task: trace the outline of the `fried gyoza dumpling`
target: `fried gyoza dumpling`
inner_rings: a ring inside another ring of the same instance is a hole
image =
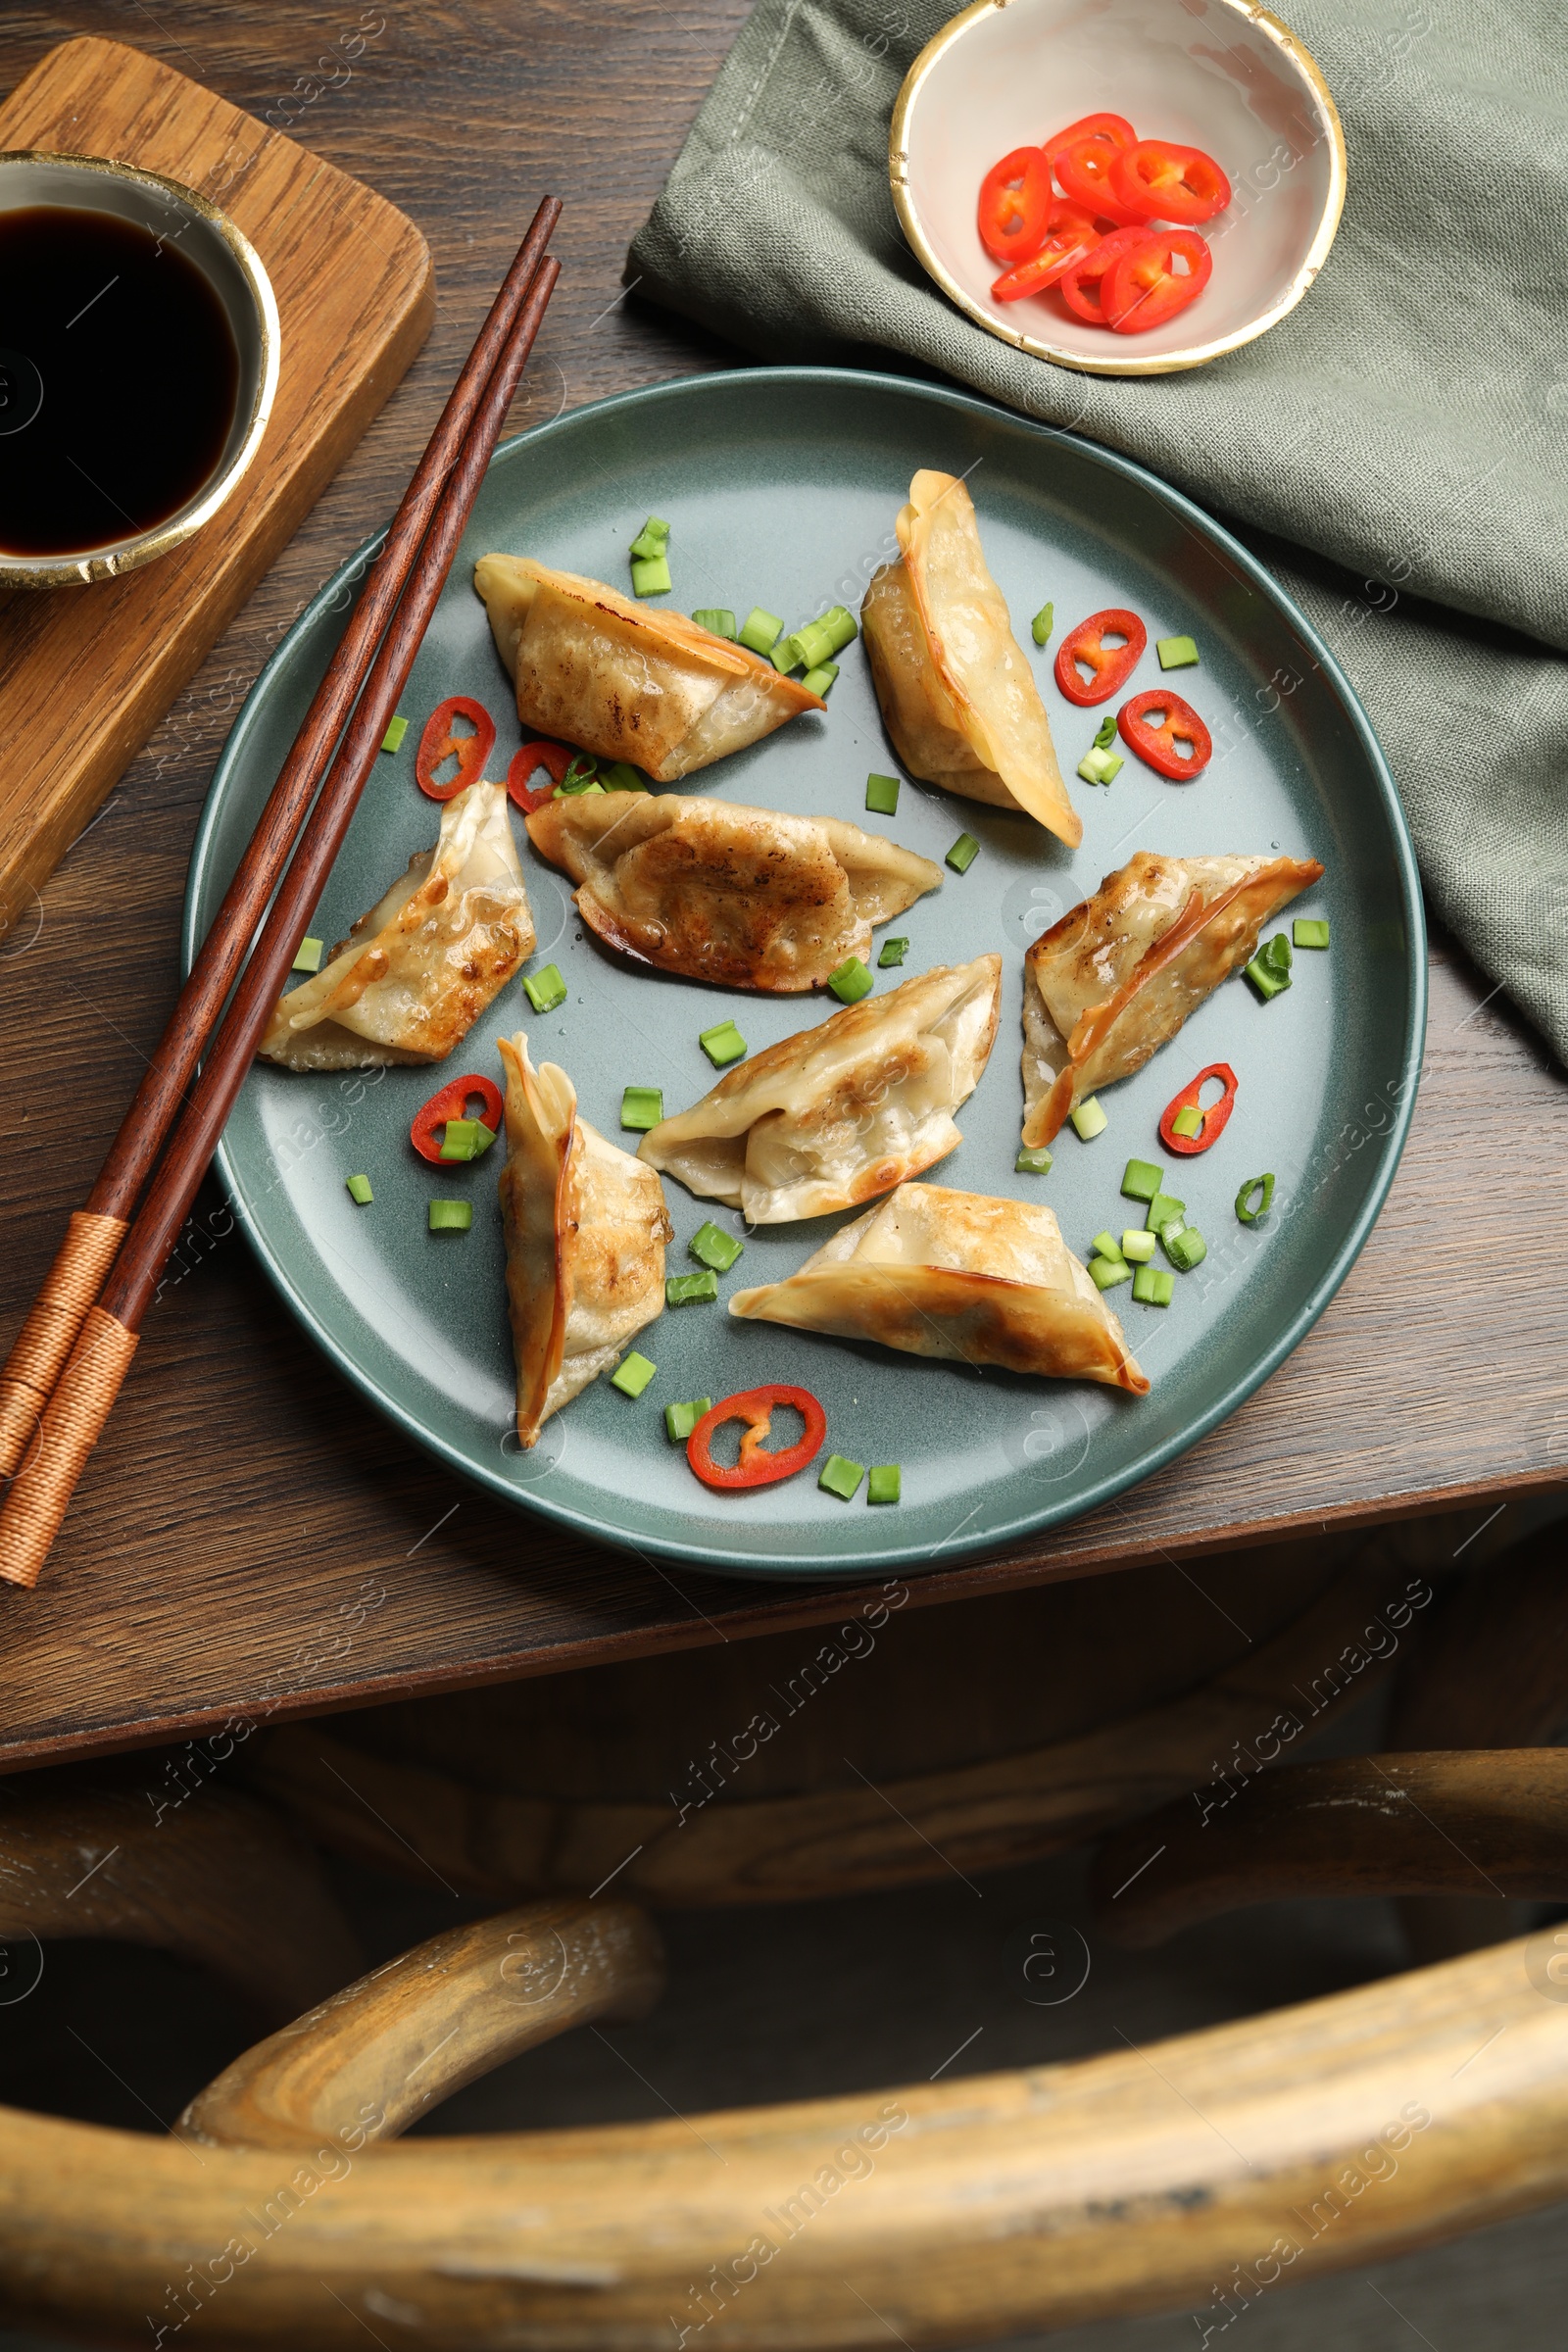
[[[942,882],[935,863],[841,819],[794,816],[715,800],[614,792],[549,800],[525,820],[534,846],[579,884],[573,900],[586,924],[605,942],[643,962],[692,978],[771,993],[798,993],[822,984],[846,956],[866,955],[873,925],[890,920]]]
[[[972,501],[961,479],[924,468],[911,481],[909,501],[896,517],[902,560],[876,572],[861,604],[864,638],[882,716],[897,753],[911,774],[965,798],[1026,811],[1072,848],[1082,839],[1082,823],[1071,805],[1055,756],[1048,718],[1027,661],[1012,635],[1006,605],[985,564]]]
[[[1022,1141],[1031,1148],[1051,1142],[1074,1106],[1104,1085],[1136,1072],[1219,984],[1254,955],[1261,926],[1325,871],[1315,859],[1232,856],[1179,859],[1142,851],[1035,943],[1025,957],[1023,1078],[1026,1107]]]
[[[738,644],[716,637],[677,612],[642,605],[602,583],[548,567],[530,559],[492,554],[480,559],[474,574],[503,662],[514,678],[523,732],[558,738],[607,760],[629,760],[660,782],[669,782],[764,737],[799,712],[825,709],[821,699]]]
[[[878,998],[868,998],[737,1064],[693,1109],[664,1120],[644,1137],[639,1156],[696,1192],[737,1208],[755,1225],[813,1217],[867,1201],[935,1163],[963,1140],[952,1114],[977,1085],[996,1036],[1003,959],[992,954],[960,967],[938,967]]]
[[[509,1310],[517,1373],[517,1435],[524,1448],[536,1444],[542,1424],[599,1376],[616,1365],[627,1342],[661,1313],[663,1304],[664,1246],[673,1236],[659,1177],[577,1116],[575,1089],[564,1069],[545,1061],[536,1072],[528,1060],[526,1033],[497,1041],[507,1072],[505,1110],[508,1157],[499,1185],[505,1234]]]
[[[534,950],[535,932],[502,785],[480,781],[445,803],[435,849],[417,854],[381,901],[356,923],[319,972],[279,1000],[258,1050],[262,1058],[298,1071],[337,1070],[380,1064],[428,1063],[444,1058]]]
[[[881,1344],[911,1353],[1001,1366],[1021,1373],[1090,1380],[1144,1396],[1151,1385],[1129,1351],[1120,1326],[1083,1265],[1068,1251],[1050,1208],[935,1186],[907,1184],[840,1231],[785,1281],[735,1294],[728,1304],[731,1315]]]

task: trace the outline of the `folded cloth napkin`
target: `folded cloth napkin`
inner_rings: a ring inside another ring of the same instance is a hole
[[[1236,526],[1321,630],[1360,693],[1399,782],[1432,907],[1568,1060],[1568,59],[1561,0],[1291,0],[1292,26],[1316,56],[1339,105],[1348,145],[1349,194],[1337,242],[1313,291],[1286,321],[1246,349],[1191,372],[1132,380],[1083,376],[1021,354],[975,326],[933,286],[903,240],[891,200],[886,158],[891,108],[908,64],[954,11],[940,0],[760,0],[724,65],[626,267],[641,295],[653,296],[773,361],[870,364],[891,352],[1138,459]]]

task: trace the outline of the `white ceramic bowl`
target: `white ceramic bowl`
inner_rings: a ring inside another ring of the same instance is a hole
[[[1332,243],[1344,201],[1347,160],[1338,113],[1316,63],[1283,24],[1247,0],[976,0],[928,43],[908,72],[894,112],[890,142],[892,193],[906,238],[930,275],[960,308],[998,337],[1046,360],[1090,372],[1121,375],[1165,372],[1196,367],[1255,338],[1287,314],[1308,290]],[[1233,184],[1233,204],[1200,230],[1213,249],[1213,274],[1198,299],[1161,327],[1131,336],[1080,320],[1053,293],[999,305],[989,291],[1001,270],[980,243],[975,219],[981,180],[1012,148],[1039,142],[1077,119],[1102,110],[1123,115],[1140,135],[1202,148],[1217,159]]]

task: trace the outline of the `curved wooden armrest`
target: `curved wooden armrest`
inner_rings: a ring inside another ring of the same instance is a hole
[[[1094,1866],[1092,1888],[1100,1923],[1113,1940],[1132,1947],[1153,1945],[1189,1924],[1255,1903],[1287,1896],[1449,1894],[1568,1900],[1568,1749],[1527,1748],[1501,1751],[1453,1750],[1314,1762],[1264,1770],[1243,1788],[1226,1779],[1153,1813],[1105,1841]]]
[[[1568,1579],[1563,1574],[1563,1529],[1554,1524],[1473,1574],[1445,1598],[1396,1681],[1387,1735],[1391,1750],[1527,1747],[1545,1741],[1568,1720]]]
[[[186,2136],[228,2146],[297,2148],[335,2140],[351,2152],[404,2131],[417,2116],[468,2082],[533,2045],[593,2018],[628,2019],[644,2015],[663,1990],[662,1944],[648,1918],[632,1904],[563,1899],[538,1903],[444,1933],[363,1979],[243,2055],[190,2104],[179,2125]]]

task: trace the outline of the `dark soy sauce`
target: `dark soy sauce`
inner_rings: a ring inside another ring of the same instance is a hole
[[[42,558],[93,551],[168,520],[202,488],[220,463],[234,418],[239,379],[238,352],[220,298],[169,235],[104,212],[38,205],[0,213],[0,551]]]

